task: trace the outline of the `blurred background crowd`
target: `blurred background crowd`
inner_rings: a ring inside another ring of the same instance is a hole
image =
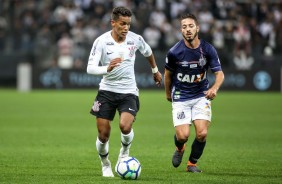
[[[131,30],[143,36],[148,43],[156,53],[165,56],[167,50],[181,38],[178,18],[181,13],[188,12],[195,14],[200,22],[200,37],[213,44],[218,51],[222,64],[226,67],[234,67],[239,70],[248,70],[254,67],[265,67],[276,64],[281,65],[282,37],[282,0],[277,0],[0,0],[0,54],[18,54],[25,60],[39,67],[47,67],[58,66],[62,68],[85,68],[93,41],[101,34],[111,29],[110,24],[110,15],[113,7],[122,6],[130,8],[134,14],[132,21]]]

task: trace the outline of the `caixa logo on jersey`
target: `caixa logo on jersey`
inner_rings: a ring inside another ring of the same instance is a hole
[[[204,72],[204,73],[192,75],[180,73],[177,74],[177,79],[182,82],[195,83],[200,82],[205,79],[206,79],[206,72]]]

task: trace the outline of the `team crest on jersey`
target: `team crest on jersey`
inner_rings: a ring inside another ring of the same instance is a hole
[[[132,46],[128,48],[130,52],[129,51],[129,55],[131,58],[134,54],[135,50],[135,46]]]
[[[199,64],[202,68],[206,63],[206,57],[205,59],[202,55],[199,60]]]
[[[94,112],[98,112],[100,108],[101,103],[99,101],[95,101],[92,107],[92,109]]]
[[[199,64],[202,68],[207,62],[206,59],[203,54],[202,48],[200,48],[201,55],[199,60]]]

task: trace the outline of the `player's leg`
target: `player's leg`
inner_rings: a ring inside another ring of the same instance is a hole
[[[120,120],[119,125],[121,133],[121,147],[117,163],[123,158],[129,156],[129,152],[134,136],[134,132],[132,126],[136,116],[139,109],[139,97],[131,94],[122,94],[120,95],[119,96],[120,102],[118,106],[118,110],[120,115]]]
[[[193,142],[191,148],[191,152],[189,158],[189,160],[187,166],[187,171],[190,172],[202,172],[197,166],[196,164],[198,160],[202,155],[206,144],[206,140],[208,129],[210,122],[206,120],[195,120],[194,122],[196,134],[196,137]]]
[[[113,119],[115,115],[116,109],[117,108],[113,105],[114,103],[112,96],[113,97],[114,93],[103,91],[99,91],[94,103],[91,109],[90,113],[95,116],[96,116],[96,121],[98,133],[98,136],[96,142],[96,148],[98,152],[102,167],[102,175],[105,177],[112,177],[114,176],[112,172],[110,160],[108,159],[109,155],[109,141],[111,129],[111,127],[110,123]]]
[[[135,118],[133,115],[127,112],[122,112],[120,117],[120,121],[121,139],[121,147],[120,151],[119,160],[122,158],[129,156],[129,150],[134,137],[134,132],[132,126],[133,122]]]
[[[105,177],[114,177],[111,167],[111,163],[108,157],[109,155],[109,140],[111,129],[110,121],[105,119],[99,118],[97,118],[97,122],[98,136],[96,142],[96,148],[98,152],[99,156],[101,160],[102,170],[102,175]]]
[[[176,148],[173,155],[172,159],[172,163],[174,167],[178,167],[181,164],[186,145],[185,143],[188,141],[188,138],[190,134],[191,114],[191,110],[189,106],[186,104],[189,102],[174,102],[173,104],[172,102],[172,107],[173,121],[175,129],[174,141]]]
[[[193,142],[191,147],[191,151],[187,165],[187,171],[190,172],[202,172],[197,166],[196,164],[202,155],[206,144],[206,139],[208,131],[208,128],[210,124],[211,118],[211,106],[210,101],[209,101],[204,98],[201,99],[201,100],[197,102],[197,104],[193,105],[197,108],[192,109],[192,117],[195,128],[196,134],[196,136]]]
[[[175,143],[176,148],[173,155],[172,159],[172,163],[174,167],[178,167],[181,164],[185,149],[186,145],[186,143],[188,140],[188,139],[190,132],[190,128],[188,124],[183,124],[185,125],[179,125],[175,127],[174,143]]]

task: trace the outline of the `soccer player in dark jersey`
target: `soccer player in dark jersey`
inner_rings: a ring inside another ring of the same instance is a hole
[[[168,51],[166,59],[164,80],[165,78],[165,85],[166,97],[168,101],[172,102],[172,113],[175,130],[174,140],[176,148],[172,158],[172,163],[174,167],[178,167],[181,163],[187,141],[190,134],[190,126],[193,122],[196,132],[196,136],[191,147],[191,152],[188,161],[186,171],[195,173],[202,172],[197,166],[196,163],[201,156],[205,147],[208,130],[211,120],[211,101],[215,98],[220,87],[224,80],[224,74],[222,70],[219,58],[215,49],[212,45],[202,39],[200,39],[198,35],[200,27],[196,17],[192,14],[185,14],[180,17],[181,29],[183,39],[177,43]],[[215,76],[215,83],[210,87],[207,77],[207,72],[209,68]]]

